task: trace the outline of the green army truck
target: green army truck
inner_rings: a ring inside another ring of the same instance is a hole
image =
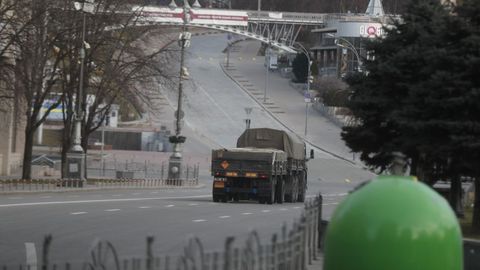
[[[264,128],[246,129],[238,139],[236,148],[213,150],[211,170],[213,178],[213,202],[221,202],[244,200],[256,200],[263,203],[304,202],[307,185],[307,164],[305,143],[295,135],[279,130]]]

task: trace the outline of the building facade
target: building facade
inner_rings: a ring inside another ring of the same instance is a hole
[[[18,99],[12,99],[8,100],[3,100],[0,103],[0,121],[1,125],[0,132],[0,176],[8,176],[14,174],[20,170],[23,161],[24,141],[24,130],[25,126],[24,115],[21,111],[20,103]]]
[[[24,137],[25,121],[21,120],[26,118],[22,108],[22,104],[24,105],[20,96],[15,93],[14,89],[14,78],[13,71],[11,67],[15,65],[12,49],[6,46],[6,41],[11,33],[11,29],[10,24],[4,23],[0,30],[0,51],[2,52],[0,56],[0,70],[1,74],[0,79],[0,176],[8,176],[17,171],[21,166],[23,160],[24,142]],[[0,1],[0,14],[3,19],[13,16],[12,1]]]
[[[332,76],[345,77],[348,73],[362,70],[362,57],[366,57],[366,52],[364,46],[365,39],[381,37],[383,34],[383,26],[387,24],[387,18],[384,13],[381,0],[371,0],[364,14],[354,14],[350,13],[344,14],[333,14],[328,16],[325,23],[325,27],[312,30],[315,35],[315,46],[311,48],[316,60],[319,70],[319,76]]]

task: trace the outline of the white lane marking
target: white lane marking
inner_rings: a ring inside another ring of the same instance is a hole
[[[10,197],[7,199],[23,199],[23,197]]]
[[[298,209],[303,208],[299,206],[295,206],[297,207],[293,207],[293,209]]]
[[[189,204],[189,206],[198,206],[200,204],[196,203],[193,203]]]
[[[346,196],[350,193],[337,193],[335,194],[329,194],[321,195],[324,197],[335,197]]]
[[[221,216],[218,218],[223,219],[230,218],[230,216]]]
[[[282,211],[287,211],[289,209],[285,208],[282,208],[278,210]]]
[[[134,193],[131,195],[140,195],[142,193]]]
[[[122,210],[120,209],[107,209],[103,211],[110,212],[114,212]]]
[[[143,209],[148,209],[152,207],[148,206],[141,206],[138,208]]]
[[[32,270],[36,270],[37,268],[37,256],[36,251],[35,244],[30,242],[26,242],[25,244],[26,254],[26,262],[28,269]]]
[[[193,220],[191,221],[197,223],[200,222],[204,222],[207,220],[202,219],[196,219],[198,220]]]
[[[80,215],[88,213],[86,212],[73,212],[69,214],[73,215]]]
[[[44,196],[40,197],[40,198],[44,199],[53,197],[51,196]]]
[[[123,195],[121,194],[114,194],[111,196],[115,197],[119,197]]]
[[[249,212],[246,212],[242,213],[242,215],[249,215],[253,214]]]
[[[328,203],[322,204],[323,206],[334,205],[338,205],[339,203],[340,202],[337,202],[333,203]]]
[[[160,192],[157,191],[155,191],[150,193],[154,194],[158,194]]]
[[[169,208],[174,207],[176,205],[167,205],[164,207]]]
[[[271,212],[271,210],[263,210],[260,212],[266,213]]]
[[[90,203],[113,202],[137,201],[160,200],[168,200],[185,199],[200,198],[211,197],[211,193],[207,195],[186,196],[174,197],[158,197],[136,198],[117,199],[89,200],[66,201],[35,202],[33,203],[2,204],[0,207],[8,207],[29,206],[49,205],[68,204],[73,204]]]

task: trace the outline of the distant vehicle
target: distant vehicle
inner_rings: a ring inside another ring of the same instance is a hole
[[[278,54],[274,50],[267,48],[265,55],[265,61],[264,66],[269,68],[270,70],[274,70],[278,69]]]
[[[212,150],[212,164],[211,171],[214,178],[212,193],[214,202],[226,202],[232,200],[236,201],[245,199],[250,200],[256,200],[263,203],[304,202],[307,186],[307,164],[305,143],[296,136],[280,130],[264,128],[248,129],[237,139],[237,148]],[[313,158],[313,152],[310,157]]]

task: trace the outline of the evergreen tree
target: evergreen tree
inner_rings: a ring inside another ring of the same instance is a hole
[[[308,60],[305,54],[301,53],[298,53],[292,63],[292,71],[295,77],[295,82],[300,83],[305,83],[307,79],[308,73]]]
[[[478,33],[478,23],[475,27],[461,15],[457,16],[452,15],[449,9],[434,0],[421,0],[408,3],[406,14],[390,28],[386,30],[386,37],[370,43],[366,46],[375,56],[374,60],[367,61],[368,75],[358,74],[348,79],[353,94],[349,107],[360,122],[357,126],[344,128],[342,135],[347,144],[353,151],[361,153],[361,157],[370,167],[385,170],[391,161],[393,152],[403,152],[411,161],[412,174],[432,185],[438,179],[452,180],[452,194],[451,205],[458,211],[461,191],[460,177],[469,173],[466,169],[465,157],[471,154],[473,159],[478,151],[472,151],[476,142],[471,138],[478,138],[479,123],[475,115],[480,115],[478,109],[478,84],[474,87],[470,72],[478,71],[478,63],[472,63],[472,54],[478,53],[478,38],[468,38],[475,29]],[[477,64],[476,70],[471,68]]]
[[[457,146],[458,156],[461,157],[459,164],[459,168],[464,175],[471,176],[475,182],[475,198],[473,216],[473,228],[476,232],[480,232],[480,167],[477,165],[480,164],[480,76],[478,76],[480,68],[480,1],[476,0],[465,0],[456,10],[457,18],[460,20],[459,31],[462,35],[459,43],[450,54],[456,61],[457,68],[458,72],[455,77],[454,85],[456,89],[460,89],[461,93],[457,100],[453,100],[459,105],[456,107],[458,120],[452,128],[451,133],[453,144]]]
[[[399,151],[405,153],[412,161],[412,173],[431,183],[440,178],[451,180],[452,206],[458,211],[461,190],[460,177],[469,176],[476,178],[476,185],[480,186],[478,163],[480,158],[480,92],[478,72],[480,65],[480,45],[479,24],[480,4],[476,1],[467,1],[457,9],[455,15],[450,14],[449,10],[432,0],[412,1],[403,17],[403,21],[395,23],[394,27],[388,29],[386,38],[368,44],[368,49],[374,52],[375,59],[367,62],[368,75],[358,74],[348,79],[353,93],[349,106],[354,114],[359,120],[360,125],[344,128],[342,136],[353,151],[361,152],[361,158],[373,168],[385,169],[390,162],[392,152]],[[474,216],[474,227],[480,227],[480,201],[477,200]]]

